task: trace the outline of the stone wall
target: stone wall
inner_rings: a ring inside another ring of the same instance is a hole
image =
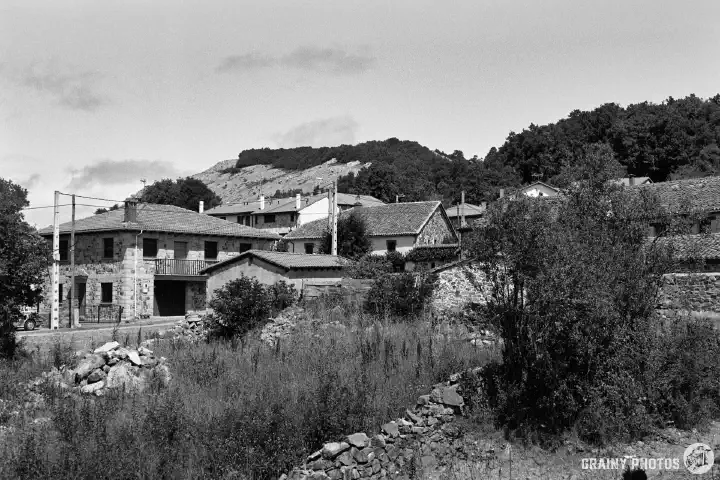
[[[664,283],[659,296],[658,307],[665,311],[684,311],[689,312],[720,313],[720,273],[677,273],[664,276]]]
[[[448,220],[442,213],[440,209],[437,209],[418,236],[415,243],[415,246],[424,245],[438,245],[449,239],[451,243],[456,243],[458,240],[452,229]]]
[[[438,279],[431,301],[434,309],[439,312],[458,311],[471,303],[485,304],[491,291],[491,286],[479,264],[467,261],[463,261],[447,267],[436,269]]]
[[[325,443],[322,448],[309,456],[301,467],[294,469],[287,475],[281,476],[280,480],[355,480],[361,478],[376,480],[383,478],[405,478],[440,465],[448,465],[459,457],[461,429],[454,425],[455,416],[462,413],[465,406],[462,391],[463,375],[455,374],[449,381],[435,385],[430,393],[419,397],[415,406],[408,408],[404,416],[381,426],[381,433],[369,436],[364,431],[345,436],[344,441]],[[466,374],[477,374],[477,369]]]

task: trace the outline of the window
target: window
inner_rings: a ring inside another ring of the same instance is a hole
[[[305,243],[304,245],[305,253],[308,254],[313,254],[314,252],[314,243]]]
[[[143,238],[143,257],[156,257],[158,252],[158,240],[153,238]]]
[[[113,258],[114,243],[114,239],[112,238],[103,238],[103,258],[105,259],[109,259]]]
[[[61,282],[59,285],[59,303],[62,304],[63,300],[63,285]]]
[[[290,216],[290,223],[295,222],[295,213],[291,213]]]
[[[396,240],[388,240],[387,239],[386,244],[387,251],[391,252],[395,252],[396,250],[396,244],[397,244]]]
[[[212,241],[204,241],[205,251],[205,260],[213,260],[217,259],[218,253],[218,242]]]
[[[225,216],[220,216],[219,218],[223,220],[225,220],[228,218]]]
[[[266,223],[275,223],[275,215],[273,214],[266,214],[268,215],[264,215],[263,222]]]
[[[101,283],[101,302],[104,303],[112,303],[112,291],[113,283],[109,282],[111,283]]]
[[[69,249],[69,241],[67,240],[60,240],[59,243],[59,251],[60,261],[68,261]]]
[[[239,249],[240,253],[242,253],[252,249],[252,244],[248,243],[241,243]]]

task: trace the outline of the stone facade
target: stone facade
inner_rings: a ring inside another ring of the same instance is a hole
[[[714,272],[712,273],[677,273],[664,276],[664,283],[659,296],[658,306],[661,310],[720,314],[720,273]]]
[[[437,269],[437,283],[433,293],[431,303],[434,309],[438,312],[460,311],[466,306],[471,303],[485,304],[491,292],[492,287],[479,264],[470,262],[459,262],[454,265],[444,269]]]
[[[415,242],[415,246],[424,245],[439,245],[445,243],[457,243],[458,239],[451,227],[448,219],[443,214],[440,208],[435,212],[417,237]]]
[[[247,249],[269,249],[273,241],[263,239],[207,236],[161,232],[147,232],[137,236],[137,232],[99,232],[77,234],[75,254],[77,293],[81,293],[84,284],[84,309],[81,308],[81,321],[91,321],[97,317],[97,306],[103,304],[113,304],[123,308],[122,321],[128,321],[140,317],[154,314],[154,281],[172,278],[157,272],[157,260],[170,260],[175,258],[175,242],[183,242],[187,244],[186,260],[211,261],[221,261],[236,255]],[[185,311],[205,308],[205,277],[192,274],[175,281],[185,281]],[[70,324],[70,312],[71,272],[69,261],[61,259],[60,266],[61,301],[60,306],[60,325],[65,326]],[[151,257],[143,255],[143,238],[157,239],[157,254]],[[205,241],[217,242],[217,258],[205,259]],[[48,316],[52,306],[52,298],[48,294],[39,307],[42,313]],[[105,257],[104,242],[106,238],[113,238],[112,257]],[[103,284],[111,284],[111,294],[103,300]],[[51,273],[46,278],[44,291],[50,292]],[[60,241],[69,240],[69,236],[63,234]]]

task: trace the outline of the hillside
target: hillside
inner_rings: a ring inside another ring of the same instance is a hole
[[[241,152],[236,160],[226,160],[193,177],[203,181],[228,204],[257,198],[261,188],[267,196],[279,191],[289,194],[298,189],[308,193],[319,184],[338,178],[338,190],[344,193],[372,195],[385,201],[394,201],[396,194],[406,201],[441,199],[447,204],[459,201],[462,189],[466,192],[466,200],[470,203],[495,200],[500,189],[540,180],[563,187],[581,176],[583,160],[590,150],[614,157],[619,170],[637,176],[648,176],[654,181],[720,175],[720,94],[706,100],[692,95],[682,99],[669,98],[661,104],[644,102],[623,107],[611,102],[590,111],[575,110],[558,122],[540,126],[532,124],[519,133],[511,132],[501,147],[491,149],[483,160],[476,157],[467,159],[459,149],[450,154],[428,148],[416,142],[394,138],[332,147],[301,147],[286,149],[252,149]]]

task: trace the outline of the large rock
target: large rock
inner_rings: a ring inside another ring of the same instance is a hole
[[[399,434],[399,428],[397,423],[393,422],[389,422],[381,426],[382,430],[392,438],[396,438]]]
[[[351,445],[355,447],[360,449],[370,445],[370,440],[368,436],[364,433],[360,432],[347,436],[347,442]]]
[[[99,354],[92,354],[80,361],[77,367],[75,368],[76,380],[78,383],[87,377],[92,371],[105,365],[105,360],[103,356]]]
[[[96,369],[89,375],[87,379],[89,384],[95,383],[105,379],[107,376],[106,372],[102,369]]]
[[[453,407],[462,407],[464,404],[464,400],[457,392],[457,384],[452,386],[438,386],[432,390],[431,395],[432,400],[438,403]]]
[[[343,452],[350,449],[350,445],[345,442],[331,442],[324,445],[322,451],[322,457],[329,459],[333,459]]]
[[[137,351],[129,351],[127,355],[128,360],[137,366],[142,366],[143,364]]]
[[[129,391],[134,390],[140,391],[144,389],[146,383],[141,379],[132,374],[130,369],[126,363],[121,363],[112,367],[108,374],[105,382],[108,388],[123,388]]]
[[[118,348],[120,344],[116,341],[112,341],[112,342],[105,343],[104,345],[94,350],[95,355],[96,354],[100,354],[107,353]]]
[[[80,391],[85,394],[94,394],[98,395],[101,389],[105,387],[105,383],[104,381],[101,381],[93,383],[84,386],[80,388]]]

